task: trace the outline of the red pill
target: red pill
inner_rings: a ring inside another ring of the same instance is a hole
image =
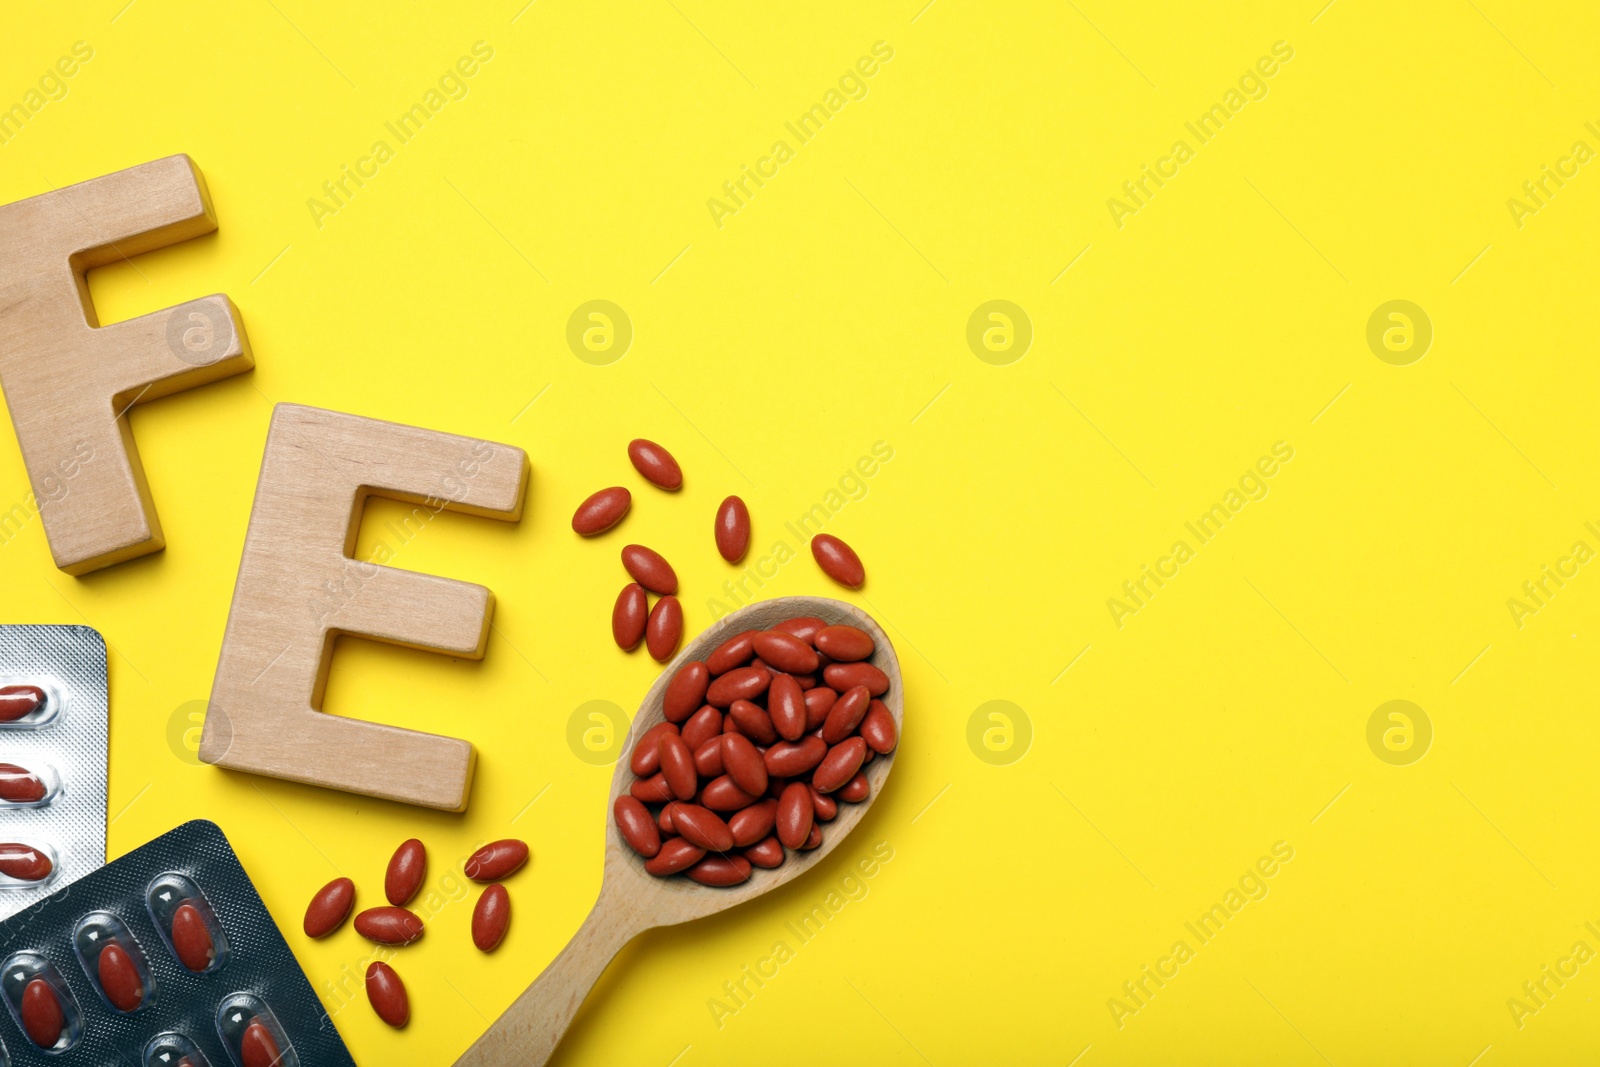
[[[405,908],[389,906],[369,908],[356,915],[353,925],[358,934],[378,944],[399,946],[412,943],[423,935],[424,925],[420,918]]]
[[[709,670],[713,676],[720,675],[749,662],[754,656],[754,631],[745,631],[730,637],[717,647],[706,660]]]
[[[405,986],[398,975],[390,965],[381,961],[372,961],[365,972],[365,988],[369,1002],[380,1019],[387,1024],[397,1029],[404,1027],[409,1020],[409,1000]],[[260,1027],[259,1022],[251,1025]]]
[[[773,799],[767,799],[736,812],[727,821],[731,833],[736,847],[749,847],[772,833],[775,823],[778,801]]]
[[[477,850],[465,863],[464,872],[469,879],[480,882],[491,882],[503,879],[522,867],[529,857],[529,849],[525,842],[518,839],[502,839],[488,844]]]
[[[23,804],[36,802],[45,798],[48,790],[43,780],[32,772],[18,765],[7,763],[0,763],[0,801]]]
[[[45,691],[38,686],[26,684],[0,686],[0,722],[13,722],[38,710],[46,701]]]
[[[710,682],[711,675],[706,663],[696,660],[685,664],[676,672],[666,688],[663,700],[664,715],[667,721],[673,723],[682,723],[702,705]]]
[[[820,728],[826,720],[827,715],[839,695],[835,690],[826,686],[809,689],[804,692],[807,719],[806,729],[809,733]]]
[[[613,527],[625,517],[631,505],[631,494],[625,487],[612,487],[595,492],[580,504],[572,519],[572,528],[582,536],[595,536]]]
[[[753,796],[759,796],[766,791],[769,776],[761,754],[750,740],[741,734],[727,734],[722,737],[722,762],[727,774],[739,789]]]
[[[830,821],[837,816],[838,804],[832,797],[818,791],[811,786],[814,817],[816,821],[823,822]]]
[[[837,691],[842,692],[858,685],[865,685],[872,696],[882,696],[889,688],[889,679],[885,673],[870,663],[857,662],[855,663],[834,663],[825,667],[823,673],[826,684]]]
[[[629,459],[639,473],[657,487],[670,491],[679,489],[683,482],[682,471],[677,461],[663,446],[642,438],[631,441],[628,446]]]
[[[504,885],[496,883],[486,887],[474,908],[471,925],[473,943],[481,951],[488,953],[496,949],[505,936],[511,916],[509,895]]]
[[[629,793],[638,800],[647,803],[660,803],[670,800],[673,795],[672,791],[666,780],[664,773],[659,772],[647,778],[637,779],[630,786]]]
[[[683,609],[675,596],[665,596],[658,600],[648,617],[646,632],[647,651],[658,662],[664,662],[670,659],[676,651],[681,639],[684,622]]]
[[[630,759],[630,768],[636,776],[647,777],[656,773],[660,768],[660,739],[667,734],[677,734],[680,727],[670,722],[656,724],[645,731],[636,743]]]
[[[671,818],[675,802],[670,801],[663,806],[657,818],[657,824],[659,831],[664,837],[677,834]]]
[[[752,870],[750,862],[742,856],[707,856],[688,870],[687,875],[690,879],[700,884],[717,887],[727,887],[740,884],[749,879]]]
[[[897,729],[892,715],[882,701],[874,699],[870,703],[868,710],[859,727],[860,734],[871,750],[881,754],[887,754],[893,750],[897,743]]]
[[[753,643],[756,653],[766,665],[775,670],[791,674],[805,674],[816,670],[819,664],[817,653],[809,643],[793,635],[779,631],[763,631],[755,634]]]
[[[763,745],[770,745],[778,741],[779,737],[770,717],[766,710],[748,700],[735,700],[728,713],[738,731],[757,743]]]
[[[829,745],[838,744],[853,733],[866,715],[872,698],[866,686],[858,685],[843,693],[832,706],[821,729],[821,739]]]
[[[794,782],[785,787],[778,801],[776,820],[777,837],[788,848],[799,848],[805,841],[813,824],[814,809],[811,789],[806,783]]]
[[[823,838],[822,832],[820,824],[814,822],[805,842],[799,848],[800,851],[808,851],[816,849],[821,845]]]
[[[674,827],[683,839],[700,848],[715,852],[724,852],[733,847],[732,835],[726,823],[717,814],[705,807],[693,804],[681,804],[674,808],[673,819]]]
[[[770,719],[778,735],[788,741],[798,740],[806,731],[807,717],[805,697],[798,682],[789,674],[779,674],[774,676],[769,686],[767,710]]]
[[[65,1024],[64,1011],[53,987],[42,978],[34,978],[26,985],[21,999],[20,1014],[23,1028],[30,1040],[41,1049],[52,1049],[59,1040]]]
[[[675,594],[677,590],[677,578],[673,569],[661,555],[644,546],[631,544],[621,549],[621,558],[624,566],[630,576],[647,590],[663,596]]]
[[[770,776],[783,778],[796,777],[816,767],[828,753],[828,745],[817,736],[808,736],[797,742],[780,742],[768,748],[763,758]]]
[[[660,852],[644,864],[647,873],[658,876],[667,876],[686,869],[699,861],[706,855],[706,850],[695,845],[685,838],[677,837],[663,842]]]
[[[707,702],[716,707],[727,708],[737,700],[752,700],[767,690],[772,674],[762,666],[748,666],[732,669],[716,678],[708,687]]]
[[[385,895],[391,905],[400,906],[407,904],[417,893],[425,879],[427,866],[426,849],[419,839],[409,839],[400,845],[389,861],[385,878]]]
[[[282,1054],[274,1036],[259,1019],[252,1019],[241,1038],[240,1045],[240,1056],[243,1067],[282,1067]]]
[[[858,556],[845,542],[834,536],[826,534],[818,534],[811,539],[812,554],[818,565],[830,578],[850,588],[857,589],[864,585],[865,575],[863,566]]]
[[[830,793],[846,784],[860,769],[867,750],[865,741],[859,737],[852,737],[832,747],[813,773],[812,783],[821,793]]]
[[[751,522],[748,509],[740,497],[732,494],[724,500],[717,511],[715,523],[715,540],[719,553],[727,562],[736,563],[743,558],[748,548],[751,534]]]
[[[829,624],[817,617],[802,616],[785,620],[775,625],[772,629],[788,633],[814,645],[814,635]]]
[[[614,817],[620,836],[627,845],[644,858],[651,858],[659,852],[661,845],[661,838],[658,826],[643,803],[631,796],[625,794],[618,797],[614,804]]]
[[[206,971],[215,960],[214,942],[207,922],[197,907],[191,902],[186,900],[177,907],[172,916],[170,934],[173,949],[180,962],[191,972],[198,973]]]
[[[699,803],[709,809],[719,812],[735,812],[753,804],[759,798],[759,794],[750,794],[740,789],[728,775],[724,774],[710,781],[700,792]]]
[[[694,714],[682,727],[682,736],[686,744],[695,751],[708,740],[720,734],[723,729],[723,712],[707,704]]]
[[[47,878],[53,869],[52,861],[46,853],[24,843],[0,843],[0,873],[19,881],[36,882]]]
[[[304,932],[310,938],[320,938],[337,929],[347,918],[353,905],[355,894],[354,882],[345,876],[330,882],[314,895],[307,908],[303,923]]]
[[[612,626],[614,641],[620,648],[632,651],[644,637],[647,625],[648,601],[645,589],[637,583],[630,583],[624,587],[618,597],[613,609]]]
[[[775,837],[769,835],[756,844],[743,850],[742,855],[754,866],[769,869],[780,867],[787,856],[781,842]]]
[[[103,946],[97,960],[97,974],[101,988],[112,1005],[121,1012],[133,1012],[142,1005],[145,995],[145,984],[139,969],[119,942],[110,940]]]
[[[840,788],[834,795],[840,800],[852,803],[859,803],[865,801],[870,793],[870,785],[865,775],[858,772],[846,785]]]
[[[681,737],[676,734],[664,734],[660,739],[661,761],[661,771],[670,790],[677,799],[688,800],[693,798],[698,787],[697,774],[693,755]]]
[[[722,742],[723,734],[719,734],[703,744],[694,754],[695,767],[698,775],[708,779],[716,777],[724,773],[724,767],[722,753]]]
[[[817,632],[814,638],[815,648],[838,663],[864,660],[871,656],[875,648],[873,638],[864,631],[856,627],[845,625],[834,625]]]

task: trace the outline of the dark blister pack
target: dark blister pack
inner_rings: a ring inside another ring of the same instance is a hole
[[[0,1039],[5,1047],[0,1066],[33,1067],[60,1064],[135,1064],[150,1067],[353,1067],[353,1060],[225,836],[213,822],[198,820],[183,824],[0,923]]]

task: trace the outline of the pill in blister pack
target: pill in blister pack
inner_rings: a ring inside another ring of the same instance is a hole
[[[104,639],[89,627],[53,625],[0,625],[0,918],[12,915],[104,864],[107,804],[107,657]],[[34,987],[36,1000],[45,996],[43,985]],[[0,991],[10,1000],[10,990],[0,981]]]
[[[208,821],[184,824],[75,882],[71,887],[0,923],[0,1001],[0,1066],[37,1067],[55,1063],[133,1063],[149,1067],[355,1067],[349,1053],[219,827]]]

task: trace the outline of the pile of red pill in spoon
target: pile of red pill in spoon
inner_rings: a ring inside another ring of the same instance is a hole
[[[726,640],[703,661],[688,662],[675,673],[664,694],[664,721],[644,732],[632,751],[630,768],[637,777],[614,804],[614,817],[622,840],[645,860],[645,871],[664,878],[681,872],[699,884],[727,887],[745,882],[755,867],[775,868],[784,864],[788,850],[807,851],[822,845],[822,825],[837,816],[839,802],[862,803],[871,788],[862,768],[896,748],[896,721],[881,699],[891,684],[887,675],[868,661],[875,649],[874,639],[862,629],[798,616],[765,631],[746,631]]]

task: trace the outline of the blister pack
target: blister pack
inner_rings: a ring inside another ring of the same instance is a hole
[[[10,1018],[0,1022],[0,1067],[117,1063],[154,1067],[355,1067],[352,1058],[222,831],[210,821],[195,820],[182,825],[75,882],[0,925],[0,994]]]
[[[0,625],[0,917],[11,916],[104,864],[106,851],[108,708],[107,652],[102,636],[89,627],[70,625]]]

